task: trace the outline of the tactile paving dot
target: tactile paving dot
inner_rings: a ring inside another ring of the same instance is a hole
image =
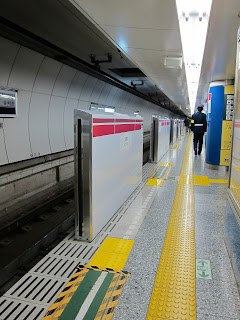
[[[155,281],[147,316],[148,320],[165,319],[196,320],[196,300],[195,293],[196,289],[195,276],[195,241],[194,218],[194,186],[192,141],[189,139],[186,153],[184,159],[179,181],[173,205],[168,227]],[[206,179],[198,178],[194,181],[207,183]]]
[[[180,290],[175,290],[160,288],[154,288],[152,294],[149,310],[149,316],[155,317],[159,317],[167,319],[186,319],[190,320],[192,319],[196,319],[196,310],[195,306],[196,302],[195,293],[191,293]]]

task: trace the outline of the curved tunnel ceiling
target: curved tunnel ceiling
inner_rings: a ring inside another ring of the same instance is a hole
[[[137,65],[117,48],[115,43],[109,40],[103,32],[84,15],[68,0],[23,0],[19,3],[14,0],[5,1],[1,0],[2,4],[2,8],[0,16],[0,35],[14,41],[47,55],[61,62],[77,67],[76,65],[69,64],[69,58],[67,54],[79,61],[81,60],[85,66],[92,68],[96,73],[104,72],[132,88],[132,93],[138,94],[138,92],[143,93],[146,98],[164,108],[181,115],[184,115],[183,111],[179,109],[175,103],[161,90],[157,87],[154,81],[139,69]],[[111,61],[100,63],[100,71],[91,59],[92,54],[95,60],[108,60],[108,53],[112,57]],[[131,81],[138,80],[144,81],[142,86],[131,86]],[[53,54],[53,50],[60,48],[64,54]],[[21,33],[24,34],[24,40],[20,39]],[[45,49],[49,44],[49,52]],[[52,50],[51,45],[56,47]],[[126,69],[128,72],[121,72]],[[35,44],[39,40],[39,45]],[[121,70],[120,74],[117,70]]]
[[[180,69],[165,68],[164,63],[165,57],[182,57],[182,50],[178,20],[175,0],[150,0],[146,1],[140,0],[124,0],[120,1],[116,0],[106,0],[102,1],[94,0],[68,0],[73,4],[84,14],[117,46],[123,51],[126,56],[146,74],[148,78],[176,104],[185,114],[189,113],[188,105],[189,105],[185,73],[184,68]]]
[[[158,104],[176,113],[190,115],[185,72],[184,67],[180,69],[169,69],[164,67],[164,57],[182,57],[182,49],[175,0],[130,0],[101,0],[24,0],[17,2],[13,0],[0,0],[1,6],[0,24],[3,26],[2,18],[45,40],[84,62],[91,67],[97,69],[91,61],[91,54],[95,55],[96,60],[106,60],[108,54],[112,55],[112,61],[107,63],[100,63],[100,70],[131,87],[131,81],[138,80],[143,81],[143,86],[135,86],[136,91],[141,92]],[[206,100],[210,81],[230,79],[234,79],[235,69],[236,41],[237,29],[240,22],[238,15],[240,11],[240,0],[213,0],[206,44],[197,98],[197,103],[202,103]],[[13,30],[4,30],[1,26],[0,35],[10,38],[16,42],[20,41],[19,33],[13,34]],[[26,41],[22,44],[47,54],[42,47]],[[64,61],[65,57],[56,56],[56,59]]]

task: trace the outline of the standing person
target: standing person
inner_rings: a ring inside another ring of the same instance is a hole
[[[207,131],[207,125],[206,114],[202,113],[203,107],[205,107],[201,104],[202,105],[198,105],[198,111],[192,115],[192,120],[191,129],[194,133],[194,147],[195,155],[200,155],[202,150],[203,138],[204,133]]]
[[[184,123],[186,127],[186,132],[189,133],[190,122],[189,118],[185,118],[184,121]]]

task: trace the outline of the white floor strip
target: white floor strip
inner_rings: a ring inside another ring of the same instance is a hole
[[[81,307],[79,311],[79,312],[75,318],[75,320],[82,320],[86,314],[94,298],[102,284],[108,273],[103,271],[97,280],[95,284],[89,293],[87,297]]]

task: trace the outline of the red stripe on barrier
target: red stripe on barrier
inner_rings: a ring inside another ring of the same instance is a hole
[[[114,125],[99,125],[97,126],[93,126],[93,137],[95,137],[107,135],[114,134]]]
[[[141,130],[141,124],[118,124],[120,125],[115,125],[115,133],[119,133],[126,132],[130,131]]]

